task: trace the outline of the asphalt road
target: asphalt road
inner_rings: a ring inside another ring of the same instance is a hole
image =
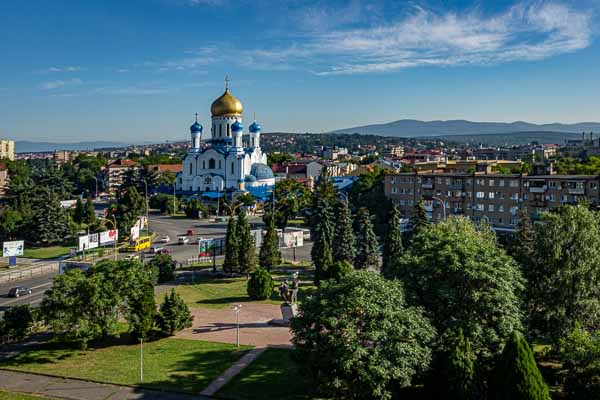
[[[8,308],[18,305],[29,304],[33,306],[39,306],[43,298],[45,291],[51,288],[53,282],[53,278],[57,273],[52,273],[47,275],[36,277],[30,279],[19,281],[0,284],[0,311],[4,311]],[[8,293],[11,287],[22,286],[32,289],[32,294],[21,296],[18,298],[14,298],[8,297]]]

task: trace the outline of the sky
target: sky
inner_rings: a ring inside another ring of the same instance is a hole
[[[246,126],[255,116],[266,132],[319,132],[408,118],[426,120],[466,119],[477,121],[526,121],[535,123],[600,121],[600,46],[598,39],[600,0],[445,1],[323,0],[85,0],[1,0],[0,5],[0,136],[18,140],[69,142],[92,140],[135,142],[157,142],[189,139],[189,127],[198,112],[201,125],[210,126],[210,103],[224,92],[224,76],[229,75],[231,92],[243,102]]]

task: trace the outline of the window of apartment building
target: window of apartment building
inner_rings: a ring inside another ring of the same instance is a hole
[[[519,181],[517,180],[510,180],[510,187],[518,187],[519,185]]]
[[[498,208],[498,212],[504,212],[504,207],[503,205],[499,205]]]
[[[478,211],[484,211],[484,205],[482,204],[476,204],[475,206],[475,210]]]
[[[511,193],[510,198],[512,200],[518,200],[519,198],[519,194],[517,193]]]
[[[402,206],[404,206],[405,205],[405,201],[402,199],[399,200],[399,205]]]
[[[528,200],[528,194],[526,193],[525,192],[522,196],[523,200]]]
[[[406,201],[406,205],[412,206],[413,204],[413,200],[410,199]]]
[[[417,179],[417,183],[420,183],[418,184],[422,183],[422,178],[420,177],[415,178]]]
[[[472,185],[472,180],[471,178],[467,178],[466,181],[466,185],[468,186]]]
[[[189,165],[189,173],[191,176],[193,172],[192,171],[193,166],[191,162]]]
[[[514,218],[511,218],[509,223],[510,223],[511,226],[514,226],[518,225],[518,219]]]
[[[494,179],[489,179],[488,183],[490,187],[493,187],[495,184]]]
[[[440,185],[442,184],[442,178],[439,178],[439,176],[436,180],[437,184]]]
[[[392,185],[395,185],[396,183],[396,177],[391,177],[391,180],[390,181]]]
[[[562,195],[561,202],[566,203],[568,202],[568,196],[566,195]]]
[[[499,179],[498,186],[500,187],[504,187],[504,181],[502,178],[500,181]]]
[[[528,212],[528,208],[526,207],[522,207],[522,210],[524,214],[527,214]]]
[[[552,194],[548,196],[548,199],[551,201],[556,201],[556,196],[553,194]]]
[[[515,216],[518,212],[518,207],[514,206],[512,207],[510,207],[510,211],[511,215]]]
[[[397,191],[396,187],[392,187],[391,192],[392,194],[396,194],[397,192]]]
[[[452,195],[452,191],[447,191],[446,194],[447,197],[451,197]]]
[[[557,182],[555,181],[551,181],[549,182],[548,183],[548,187],[554,189],[557,187]]]
[[[503,200],[504,198],[504,193],[502,192],[497,192],[496,194],[499,199]]]
[[[494,205],[492,204],[488,204],[488,212],[493,212],[494,210]]]
[[[590,189],[595,190],[596,190],[598,186],[597,182],[590,182],[589,187]]]
[[[493,192],[488,192],[488,198],[490,199],[494,199],[495,197],[495,193]]]
[[[447,184],[445,185],[450,185],[451,183],[451,178],[446,178],[445,183]]]
[[[476,198],[483,199],[481,198],[485,198],[485,193],[483,192],[476,192]]]
[[[502,225],[504,222],[503,223],[503,218],[498,218],[498,224]]]
[[[485,179],[476,179],[476,184],[479,185],[484,186],[485,184]]]

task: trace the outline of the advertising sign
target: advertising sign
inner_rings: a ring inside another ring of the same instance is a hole
[[[105,231],[100,233],[99,236],[100,245],[111,244],[115,242],[115,240],[118,240],[118,230],[113,229],[111,230]]]
[[[130,230],[130,240],[135,240],[139,238],[140,234],[140,230],[139,225],[135,224],[137,225],[132,226]]]
[[[89,247],[90,249],[95,248],[97,248],[99,244],[99,234],[97,233],[93,234],[89,234],[88,237]]]
[[[83,251],[89,249],[89,235],[83,235],[85,236],[80,236],[78,239],[78,251]]]
[[[283,239],[283,246],[287,248],[302,247],[303,245],[303,240],[304,236],[302,231],[293,231],[289,232],[285,232]]]
[[[24,241],[12,241],[8,242],[4,242],[3,245],[3,257],[8,257],[23,256],[24,246]]]

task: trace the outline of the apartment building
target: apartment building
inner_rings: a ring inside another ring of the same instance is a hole
[[[563,204],[576,204],[585,200],[596,205],[600,203],[599,187],[600,177],[595,175],[535,175],[472,173],[398,173],[385,176],[385,193],[400,209],[404,217],[412,217],[415,203],[422,199],[433,221],[438,221],[449,215],[465,215],[478,222],[485,218],[496,230],[514,230],[518,224],[520,212],[526,213],[536,219],[540,213]]]
[[[104,170],[104,183],[108,193],[112,196],[116,195],[117,192],[123,183],[126,173],[131,170],[135,170],[141,168],[139,164],[133,160],[125,159],[119,159],[108,164]]]
[[[0,139],[0,159],[8,159],[12,161],[15,159],[15,142],[11,140],[4,139]]]

